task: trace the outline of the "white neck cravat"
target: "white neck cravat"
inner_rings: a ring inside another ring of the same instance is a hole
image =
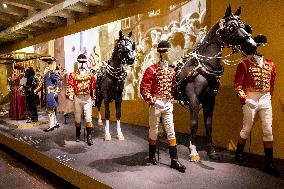
[[[254,55],[254,57],[258,64],[262,67],[263,65],[263,56]]]
[[[165,69],[169,68],[168,67],[168,62],[166,61],[161,61],[160,63],[162,68]]]

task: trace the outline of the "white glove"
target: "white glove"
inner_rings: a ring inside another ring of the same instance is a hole
[[[164,107],[167,109],[169,109],[173,107],[173,105],[171,101],[169,100],[168,100],[165,105]]]
[[[73,96],[69,96],[69,98],[72,102],[74,99],[74,97]]]
[[[154,106],[159,109],[164,109],[164,105],[162,101],[160,100],[156,100]]]
[[[252,109],[255,109],[257,107],[257,103],[253,100],[251,99],[246,99],[245,103]]]

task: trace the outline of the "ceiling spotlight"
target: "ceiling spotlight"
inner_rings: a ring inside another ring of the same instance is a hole
[[[5,3],[2,4],[4,8],[7,8],[7,4]]]

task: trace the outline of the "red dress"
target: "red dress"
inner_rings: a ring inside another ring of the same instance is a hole
[[[11,93],[10,102],[9,117],[12,119],[17,119],[15,120],[24,119],[27,117],[26,106],[26,100],[22,90],[20,88],[20,79],[18,75],[12,75],[11,80],[10,78]]]

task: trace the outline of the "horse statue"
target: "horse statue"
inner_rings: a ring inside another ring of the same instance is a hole
[[[231,6],[228,4],[224,17],[217,22],[208,32],[205,37],[201,41],[176,69],[176,74],[175,95],[178,100],[189,107],[191,120],[190,121],[191,127],[190,142],[189,146],[190,154],[189,156],[191,161],[199,161],[200,159],[198,152],[196,150],[196,135],[198,127],[198,115],[201,105],[202,105],[207,138],[207,154],[211,159],[216,160],[221,159],[212,144],[212,120],[215,103],[215,98],[219,89],[220,83],[220,78],[223,74],[224,68],[221,59],[225,62],[230,60],[222,59],[222,51],[224,47],[228,47],[232,49],[234,54],[236,52],[241,52],[243,56],[254,54],[257,48],[257,45],[251,35],[252,31],[250,26],[243,23],[240,19],[241,8],[239,7],[236,12],[232,15]]]
[[[100,109],[103,100],[104,100],[106,125],[105,126],[105,135],[104,140],[107,141],[111,140],[111,136],[109,130],[109,120],[110,116],[109,103],[115,101],[116,114],[117,124],[117,136],[118,140],[124,140],[124,137],[120,127],[121,108],[123,87],[124,87],[124,81],[127,75],[126,70],[122,67],[125,65],[133,65],[135,58],[134,52],[135,48],[135,44],[131,38],[132,32],[129,32],[127,37],[119,30],[119,39],[115,42],[115,46],[111,58],[107,61],[107,65],[102,67],[97,74],[97,80],[96,105],[98,109],[99,113],[98,118],[98,123],[99,127],[102,127],[102,123]]]

